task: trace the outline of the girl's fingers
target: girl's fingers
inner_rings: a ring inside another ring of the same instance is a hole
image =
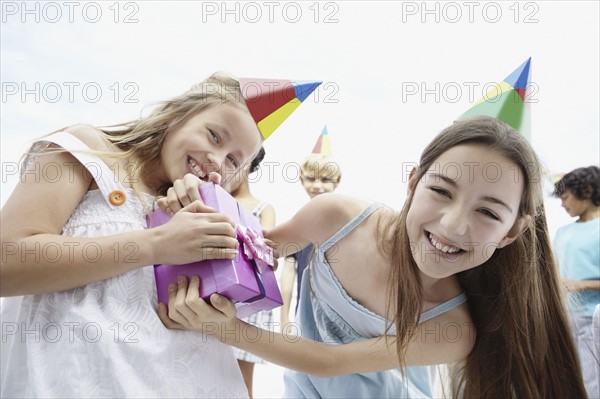
[[[263,239],[266,245],[270,247],[273,251],[273,255],[275,259],[282,257],[280,252],[279,249],[279,245],[270,239],[264,238]]]
[[[198,276],[193,276],[190,281],[190,282],[186,298],[186,303],[190,308],[196,315],[200,315],[205,312],[208,306],[204,300],[199,297],[200,284],[200,280]]]
[[[176,307],[176,301],[178,294],[177,284],[170,284],[168,291],[169,300],[168,309],[168,318],[181,325],[184,327],[189,327],[187,321],[180,312],[179,313]]]
[[[206,213],[210,214],[210,213],[214,212],[214,208],[211,207],[205,204],[200,200],[196,200],[191,203],[182,209],[182,211],[193,213]]]
[[[215,172],[211,172],[208,176],[208,181],[220,185],[222,180],[222,176],[219,173]]]
[[[230,300],[223,296],[216,293],[213,293],[210,298],[211,303],[214,307],[225,315],[228,319],[232,319],[236,317],[236,309],[234,305]]]
[[[214,222],[205,226],[204,233],[208,236],[221,236],[229,239],[228,241],[235,240],[233,241],[237,242],[237,235],[235,230],[230,224],[222,222]],[[219,239],[222,237],[218,237]]]
[[[210,235],[201,241],[201,248],[227,249],[236,250],[239,246],[237,239],[231,237],[225,236]]]
[[[166,198],[168,206],[173,213],[173,214],[177,212],[183,208],[180,202],[177,194],[174,187],[170,187],[167,191],[167,195]]]
[[[187,306],[186,299],[189,290],[188,285],[188,279],[184,276],[179,276],[177,287],[178,285],[175,301],[175,307],[176,311],[184,317],[186,321],[185,325],[190,326],[197,317],[194,311]],[[196,289],[195,293],[191,293],[197,297],[198,297],[199,293]]]
[[[194,201],[194,200],[190,198],[190,193],[188,193],[187,188],[184,182],[185,178],[182,180],[178,180],[173,183],[173,189],[177,197],[178,202],[184,207],[188,205]],[[196,186],[196,193],[199,195]]]
[[[170,210],[166,197],[159,197],[161,198],[157,198],[155,202],[155,208],[157,208],[168,214],[169,214]]]
[[[158,313],[159,317],[165,326],[170,329],[184,329],[183,325],[180,324],[176,322],[169,318],[167,305],[163,303],[159,303],[158,308]]]
[[[203,215],[203,217],[212,222],[220,222],[229,224],[232,228],[235,228],[235,222],[227,215],[223,213],[213,213],[209,214]]]
[[[203,182],[196,176],[192,174],[186,174],[183,179],[183,185],[185,192],[186,197],[189,198],[190,202],[198,201],[202,202],[199,192],[199,187]]]

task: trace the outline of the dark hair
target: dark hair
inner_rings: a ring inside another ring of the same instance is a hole
[[[255,158],[251,161],[251,165],[249,170],[249,174],[253,173],[254,172],[258,169],[259,164],[261,163],[265,156],[266,151],[265,153],[264,147],[261,147],[258,153]]]
[[[559,181],[555,183],[553,195],[556,197],[561,197],[566,191],[570,191],[576,197],[581,200],[591,199],[592,203],[596,206],[600,206],[600,168],[597,166],[590,166],[575,169],[567,174]]]

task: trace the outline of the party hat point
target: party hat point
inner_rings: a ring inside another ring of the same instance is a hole
[[[328,133],[327,126],[325,125],[314,146],[312,152],[314,154],[318,154],[328,156],[332,156],[332,152],[330,139]]]
[[[530,114],[528,105],[525,101],[531,68],[531,56],[499,84],[494,87],[481,99],[475,103],[475,105],[462,115],[459,119],[462,119],[474,116],[491,116],[504,122],[516,130],[520,132],[530,141]]]
[[[316,81],[295,81],[275,79],[240,78],[239,80],[241,93],[252,116],[258,127],[260,132],[264,139],[267,139],[291,114],[322,82]]]

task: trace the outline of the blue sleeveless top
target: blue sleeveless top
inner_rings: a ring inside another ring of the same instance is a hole
[[[372,204],[326,241],[320,248],[316,248],[312,263],[305,271],[299,299],[299,307],[296,319],[300,324],[301,336],[315,341],[333,344],[343,344],[383,336],[390,322],[361,305],[348,295],[325,258],[325,252],[379,208],[382,204]],[[398,369],[369,373],[343,375],[331,378],[322,378],[293,371],[286,371],[284,376],[285,386],[284,398],[330,398],[334,397],[347,398],[431,398],[434,368],[430,366],[407,367],[404,376]],[[465,302],[467,296],[463,293],[449,301],[421,314],[419,321],[421,323],[448,311]],[[393,324],[387,334],[395,334],[396,328]]]

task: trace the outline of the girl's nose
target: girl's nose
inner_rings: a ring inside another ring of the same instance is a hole
[[[468,217],[466,212],[462,210],[460,206],[455,206],[449,208],[443,215],[440,222],[445,229],[448,234],[459,236],[466,234],[468,226]]]
[[[212,172],[216,172],[220,174],[220,175],[224,177],[222,171],[224,170],[223,165],[225,157],[217,153],[211,153],[207,155],[207,161],[208,161],[205,165],[205,170],[207,174]]]

